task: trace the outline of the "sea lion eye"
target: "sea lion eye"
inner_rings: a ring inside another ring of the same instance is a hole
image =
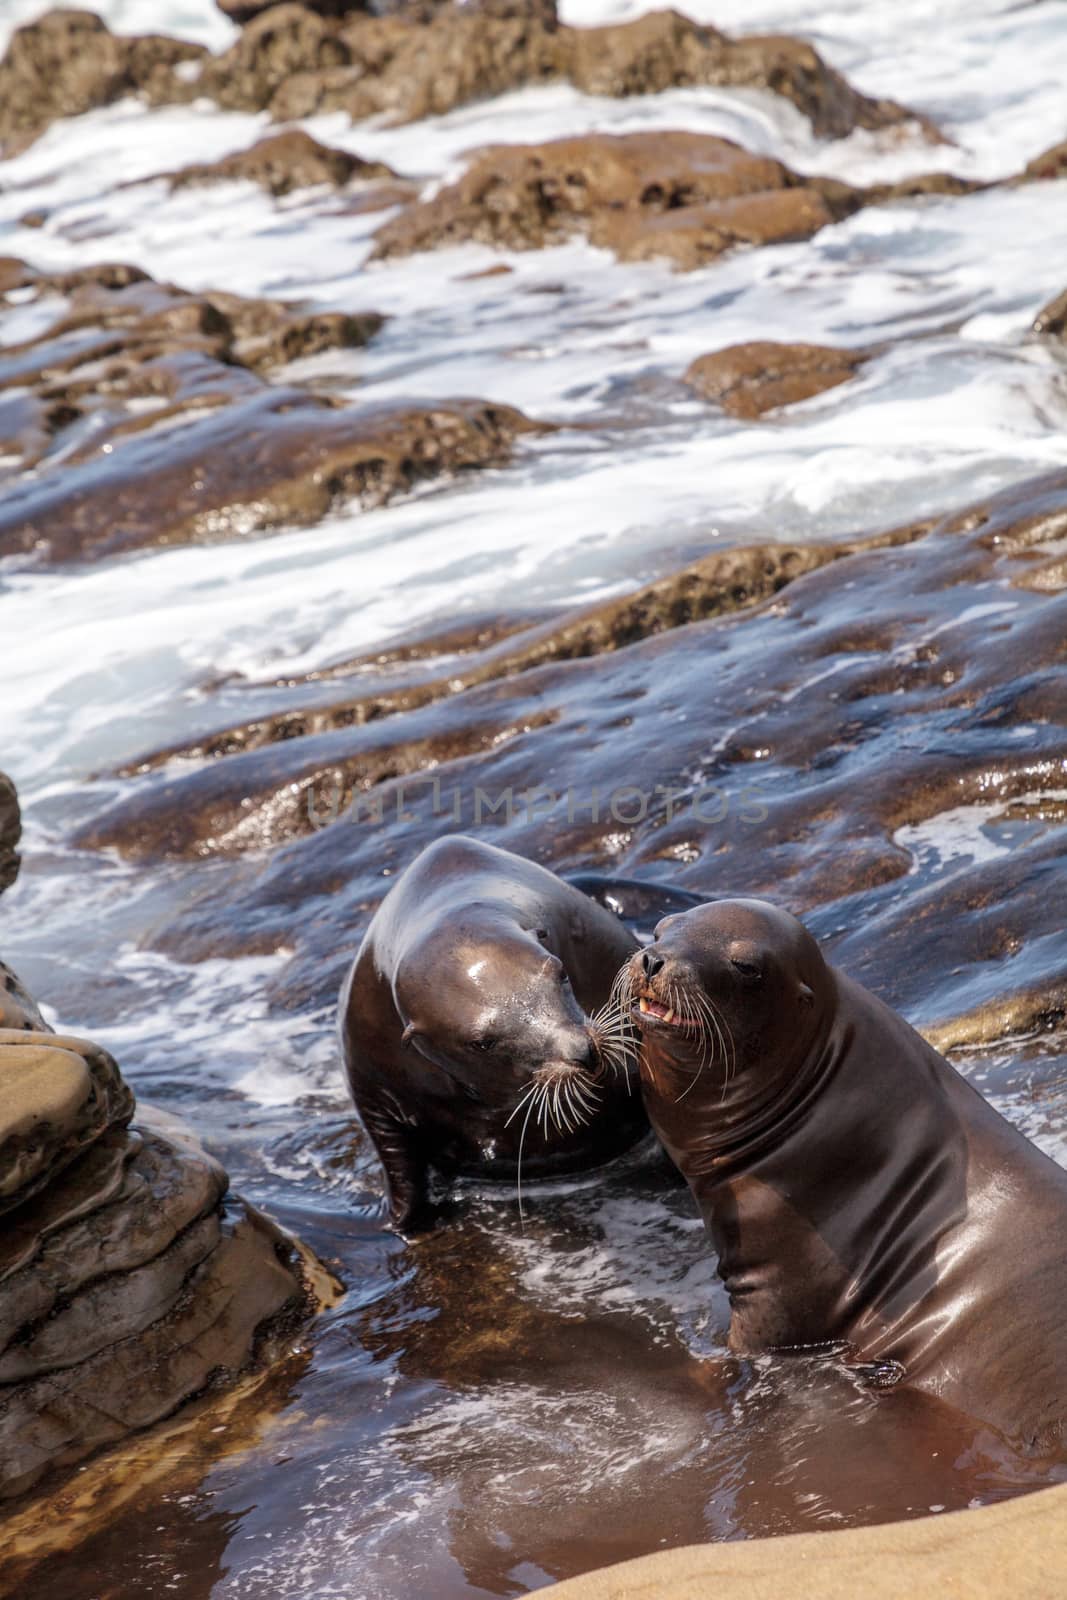
[[[762,977],[762,970],[757,964],[740,959],[731,958],[731,966],[741,975],[749,979],[758,979]]]
[[[479,1051],[488,1052],[496,1048],[498,1041],[496,1037],[487,1035],[472,1041],[472,1048]]]

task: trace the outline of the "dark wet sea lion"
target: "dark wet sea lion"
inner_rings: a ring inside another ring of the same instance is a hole
[[[885,1378],[898,1377],[985,1421],[1035,1455],[1063,1456],[1067,1413],[1067,1173],[1016,1130],[897,1014],[828,963],[798,920],[760,901],[734,899],[664,919],[652,944],[630,961],[619,983],[641,1026],[641,1086],[652,1124],[691,1187],[714,1244],[731,1305],[730,1346],[740,1354],[840,1342],[849,1360]]]
[[[637,944],[618,918],[535,863],[470,838],[452,835],[429,846],[397,881],[375,914],[341,994],[341,1029],[348,1079],[355,1104],[385,1168],[390,1222],[405,1230],[427,1221],[427,1172],[513,1178],[529,1178],[574,1172],[602,1164],[632,1145],[647,1129],[632,1060],[624,1060],[607,1033],[589,1020],[609,999],[615,972]]]

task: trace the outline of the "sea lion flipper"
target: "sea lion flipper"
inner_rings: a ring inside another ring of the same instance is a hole
[[[413,1129],[382,1104],[378,1102],[360,1107],[362,1119],[384,1169],[386,1185],[387,1226],[404,1235],[425,1230],[430,1210],[427,1193],[427,1166]]]

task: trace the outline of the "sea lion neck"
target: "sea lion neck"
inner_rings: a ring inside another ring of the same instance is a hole
[[[745,1171],[768,1148],[776,1148],[807,1115],[812,1103],[831,1083],[847,1047],[846,1029],[841,1025],[834,973],[827,968],[827,992],[821,995],[809,1039],[798,1042],[798,1048],[772,1062],[732,1048],[728,1039],[708,1061],[701,1058],[699,1047],[684,1039],[647,1035],[642,1045],[642,1092],[650,1115],[668,1152],[689,1179],[701,1176],[720,1182]]]

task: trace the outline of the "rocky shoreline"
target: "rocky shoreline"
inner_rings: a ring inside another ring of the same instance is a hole
[[[336,1294],[336,1286],[313,1256],[251,1206],[230,1194],[226,1172],[175,1119],[140,1109],[111,1055],[89,1041],[53,1032],[14,973],[1,963],[0,1088],[0,1501],[53,1490],[84,1459],[176,1414],[187,1402],[224,1389],[249,1370],[279,1360],[302,1325]]]
[[[973,160],[922,80],[912,109],[879,90],[876,63],[852,73],[841,39],[719,29],[670,11],[579,27],[546,0],[384,6],[228,0],[232,44],[118,33],[90,11],[54,11],[14,32],[0,66],[0,196],[14,253],[0,257],[0,614],[48,619],[0,672],[13,700],[0,756],[25,794],[0,773],[0,877],[5,923],[0,1006],[0,1487],[8,1545],[0,1585],[146,1597],[171,1566],[191,1599],[301,1595],[301,1582],[390,1595],[505,1593],[669,1544],[902,1517],[1040,1486],[968,1436],[941,1462],[906,1415],[873,1451],[866,1404],[815,1370],[803,1403],[744,1371],[720,1345],[685,1208],[639,1161],[536,1208],[524,1234],[506,1194],[462,1194],[454,1226],[417,1250],[380,1233],[374,1163],[340,1089],[332,1027],[340,979],[389,882],[425,844],[461,828],[568,873],[661,880],[696,893],[765,895],[802,914],[837,963],[887,999],[1055,1152],[1063,1150],[1067,971],[1060,912],[1067,886],[1067,476],[1061,458],[1067,294],[1047,266],[1067,161],[1061,126],[1005,134],[1011,160]],[[981,267],[995,234],[1025,262],[1007,282]],[[75,194],[70,141],[85,138],[94,186]]]

